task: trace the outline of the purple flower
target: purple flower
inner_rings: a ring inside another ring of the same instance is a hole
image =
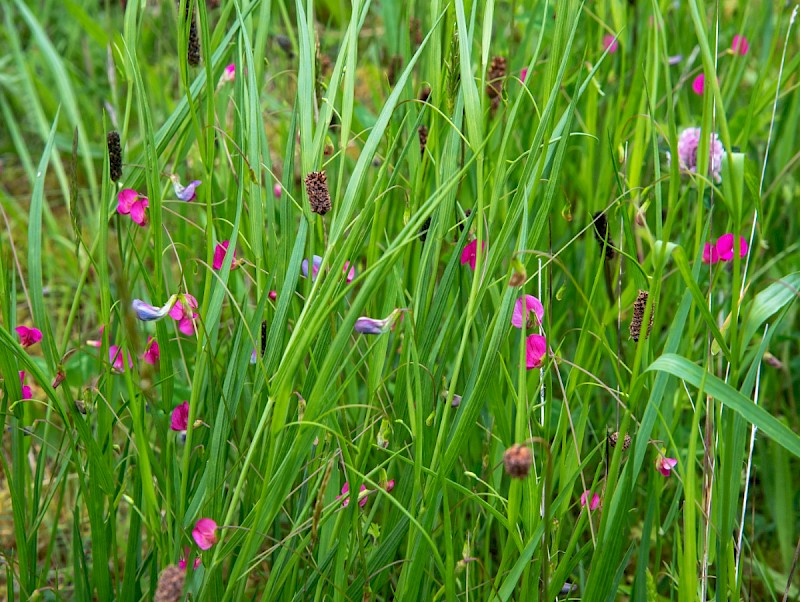
[[[178,199],[186,202],[190,202],[196,198],[196,189],[202,182],[198,180],[191,181],[186,187],[182,186],[177,175],[173,174],[170,178],[173,184],[174,192]]]
[[[696,172],[698,164],[697,155],[701,137],[701,128],[687,128],[680,133],[678,141],[678,151],[679,165],[681,169],[692,172]],[[709,160],[709,172],[717,183],[721,182],[721,177],[722,161],[725,151],[716,133],[712,133],[710,137]],[[668,152],[667,158],[669,162],[671,158]]]
[[[401,312],[406,311],[403,309],[395,309],[390,315],[383,319],[375,319],[364,316],[357,319],[354,325],[354,330],[359,333],[363,334],[376,335],[388,332],[393,326]]]
[[[312,260],[312,269],[311,280],[315,281],[323,258],[317,255],[313,255]],[[301,270],[304,277],[308,278],[308,273],[309,263],[308,259],[304,259],[301,265]]]
[[[161,319],[170,313],[177,300],[177,295],[172,295],[164,306],[158,307],[151,305],[140,299],[134,299],[132,303],[132,307],[136,313],[139,320],[144,321],[156,321]]]

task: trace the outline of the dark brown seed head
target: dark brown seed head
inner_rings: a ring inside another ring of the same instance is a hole
[[[513,478],[524,478],[528,476],[532,463],[532,454],[529,448],[518,444],[514,444],[505,451],[503,459],[506,473]]]
[[[421,90],[418,98],[422,102],[427,102],[429,98],[431,93],[431,89],[430,86],[425,85]]]
[[[494,56],[491,61],[487,75],[487,81],[486,92],[488,97],[493,100],[494,107],[494,100],[500,98],[502,92],[503,82],[507,73],[507,59],[502,56]]]
[[[403,61],[403,57],[400,55],[393,55],[390,60],[387,72],[387,78],[391,86],[394,86],[400,73],[402,69]]]
[[[323,172],[311,172],[306,176],[305,181],[306,190],[312,212],[320,215],[324,215],[331,210],[331,199],[328,188],[326,174]]]
[[[424,244],[427,238],[428,231],[431,224],[431,217],[428,217],[422,225],[419,231],[418,236],[419,240]]]
[[[115,131],[111,131],[107,133],[107,145],[109,157],[109,175],[111,180],[115,182],[121,178],[122,174],[122,154],[119,134]]]
[[[633,314],[630,326],[630,335],[633,340],[638,342],[644,317],[644,313],[646,308],[648,297],[648,292],[640,289],[637,298],[634,304]],[[655,303],[653,303],[650,314],[649,322],[645,338],[649,337],[652,329],[655,309]]]
[[[200,47],[199,34],[195,18],[194,13],[191,9],[191,0],[185,0],[185,13],[184,18],[190,22],[189,36],[188,40],[187,59],[188,64],[192,66],[197,66],[200,62]],[[180,0],[176,0],[178,4],[180,10]]]
[[[612,448],[615,447],[619,439],[619,432],[615,431],[608,436],[609,442]],[[626,451],[630,446],[632,439],[630,435],[626,433],[623,438],[622,447],[623,451]]]
[[[154,599],[155,602],[178,602],[181,598],[183,591],[183,586],[185,575],[185,571],[176,565],[168,565],[162,572],[159,579]]]
[[[421,155],[424,155],[426,147],[428,136],[428,129],[425,125],[421,125],[418,129],[418,133],[420,146],[420,151]]]
[[[410,39],[413,44],[417,47],[421,45],[423,38],[420,19],[412,16],[409,20],[409,29]]]
[[[613,242],[608,232],[608,226],[607,219],[604,213],[599,212],[594,214],[593,219],[595,237],[601,249],[604,250],[606,260],[612,260],[615,256],[615,251],[613,246]]]

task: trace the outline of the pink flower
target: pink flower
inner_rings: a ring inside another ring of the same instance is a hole
[[[728,233],[719,238],[716,243],[716,249],[720,261],[732,261],[734,258],[734,236],[732,233]],[[748,249],[748,243],[741,235],[739,238],[739,257],[743,258],[747,255]]]
[[[104,325],[100,327],[99,331],[99,335],[100,339],[98,340],[87,340],[86,343],[89,346],[93,347],[98,348],[102,346],[102,338],[104,330]]]
[[[715,264],[719,261],[719,257],[718,252],[716,246],[710,243],[705,243],[703,250],[702,262],[706,264]]]
[[[184,401],[173,409],[171,416],[171,422],[170,426],[171,430],[181,432],[186,431],[188,427],[189,411],[189,406],[188,401]]]
[[[276,198],[280,198],[282,194],[282,188],[280,183],[275,183],[273,189],[273,193],[275,197]]]
[[[596,510],[600,504],[600,497],[595,493],[594,495],[589,489],[583,492],[580,498],[580,503],[581,507],[585,507],[588,502],[589,509],[592,511]]]
[[[147,364],[155,365],[159,361],[160,355],[160,351],[159,346],[157,340],[153,337],[148,337],[145,351],[141,357]]]
[[[520,79],[524,84],[525,82],[527,77],[528,71],[527,67],[521,69],[520,74]]]
[[[275,301],[277,300],[277,291],[273,290],[270,290],[268,294],[270,300]]]
[[[235,64],[230,64],[226,66],[220,79],[220,83],[230,83],[234,81],[235,77],[235,71],[236,69]]]
[[[346,274],[346,281],[348,284],[352,282],[356,275],[355,267],[349,263],[351,262],[346,261],[344,265],[343,270]]]
[[[666,477],[670,476],[673,469],[677,464],[677,459],[664,457],[666,456],[660,453],[655,463],[656,470]]]
[[[229,245],[229,241],[227,240],[220,243],[218,243],[215,248],[212,266],[214,270],[221,270]],[[231,267],[231,271],[235,269],[239,266],[236,260],[236,254],[234,249]]]
[[[25,371],[19,371],[20,384],[21,384],[22,399],[32,399],[32,394],[31,387],[25,384]]]
[[[680,133],[678,141],[678,155],[680,168],[692,172],[696,172],[698,164],[697,158],[698,150],[702,133],[700,128],[686,128]],[[716,133],[712,133],[710,137],[709,148],[709,171],[716,182],[721,182],[721,177],[722,161],[725,151]],[[672,158],[667,154],[668,162]]]
[[[349,482],[345,482],[341,490],[341,495],[336,497],[337,500],[343,497],[342,507],[347,507],[349,503]],[[359,498],[358,503],[359,507],[364,507],[367,502],[367,497],[359,494]],[[366,487],[363,483],[360,488],[360,492],[366,491]]]
[[[29,347],[41,341],[42,337],[41,331],[36,328],[31,328],[24,326],[20,326],[15,329],[20,338],[20,344],[24,347]]]
[[[546,339],[544,336],[537,334],[531,334],[526,339],[526,366],[528,370],[541,367],[542,365],[542,359],[545,355],[547,351],[547,344]]]
[[[130,215],[132,220],[141,227],[146,226],[148,222],[147,213],[149,202],[147,198],[131,188],[122,189],[118,194],[118,205],[117,210],[119,214],[126,215]]]
[[[111,345],[109,348],[109,361],[112,365],[115,372],[122,374],[125,370],[126,359],[127,361],[128,369],[133,367],[132,357],[119,347],[115,345]]]
[[[387,493],[391,492],[394,488],[395,486],[395,482],[393,479],[388,481],[384,484],[384,488]]]
[[[615,36],[609,34],[605,34],[603,38],[603,46],[605,50],[612,54],[616,52],[619,46],[618,41]]]
[[[462,265],[469,264],[470,268],[474,271],[476,266],[477,254],[477,239],[473,239],[463,249],[460,260]],[[482,250],[485,250],[485,241],[482,246]]]
[[[184,547],[184,557],[179,560],[178,564],[179,568],[185,571],[187,568],[187,561],[186,557],[188,557],[190,553],[189,547]],[[201,557],[196,557],[193,562],[193,569],[196,570],[201,564]]]
[[[317,255],[313,255],[312,260],[312,267],[311,279],[312,281],[316,280],[317,275],[322,262],[322,257]],[[309,263],[308,259],[304,259],[301,264],[301,271],[304,277],[308,277]]]
[[[741,55],[746,55],[749,50],[749,43],[746,37],[737,34],[733,36],[731,48],[734,53],[738,53]]]
[[[211,548],[218,540],[216,532],[218,527],[216,522],[209,518],[202,518],[197,521],[191,535],[200,549],[207,550]]]
[[[697,76],[696,76],[692,83],[692,89],[695,94],[701,96],[704,94],[704,89],[705,77],[703,73],[701,73]]]
[[[531,295],[525,295],[516,300],[512,316],[512,325],[518,328],[522,328],[527,322],[529,330],[538,325],[542,324],[544,313],[544,309],[540,301],[535,297]]]
[[[179,296],[178,302],[173,305],[169,312],[169,316],[174,320],[179,322],[179,331],[187,336],[191,336],[195,333],[193,319],[197,317],[197,313],[192,311],[198,307],[198,301],[191,295],[187,293]]]

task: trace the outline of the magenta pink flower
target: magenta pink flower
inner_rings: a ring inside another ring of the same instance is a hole
[[[234,81],[235,77],[235,73],[236,69],[235,64],[230,64],[226,66],[220,79],[220,83],[230,83]]]
[[[731,48],[734,53],[738,53],[741,55],[746,55],[749,49],[749,43],[746,37],[738,34],[733,36],[732,44]]]
[[[154,337],[150,336],[147,341],[145,351],[141,357],[147,364],[154,365],[159,361],[160,355],[160,351],[159,346],[157,341]]]
[[[355,266],[351,265],[349,261],[346,261],[344,265],[343,270],[346,274],[346,281],[349,285],[356,276]]]
[[[31,387],[25,384],[25,371],[19,371],[20,384],[21,384],[22,399],[32,399],[32,394]]]
[[[185,571],[188,565],[187,561],[187,557],[190,555],[190,551],[188,547],[184,547],[184,557],[179,560],[178,564],[179,568]],[[196,570],[201,564],[201,559],[199,556],[194,558],[193,565],[193,569]]]
[[[617,39],[613,35],[607,34],[603,36],[603,44],[604,50],[608,51],[611,54],[615,53],[618,49],[619,44]]]
[[[280,183],[275,183],[273,189],[273,193],[275,197],[276,198],[280,198],[282,195],[282,188]]]
[[[270,290],[268,294],[270,300],[275,301],[277,300],[277,291],[273,290]]]
[[[701,96],[704,94],[704,88],[705,78],[704,73],[701,73],[697,76],[696,76],[692,83],[692,89],[695,94]]]
[[[347,507],[349,503],[349,482],[345,482],[341,490],[341,494],[335,498],[338,499],[344,497],[342,503],[342,507]],[[367,496],[361,496],[359,493],[359,498],[358,503],[359,507],[364,507],[367,502]],[[366,487],[363,483],[360,488],[360,492],[366,491]]]
[[[720,261],[732,261],[734,258],[734,236],[732,233],[728,233],[719,238],[716,243],[716,248]],[[747,241],[741,236],[739,236],[739,257],[743,258],[747,255],[748,249]]]
[[[130,354],[126,354],[124,350],[114,344],[109,347],[109,361],[112,365],[114,371],[118,373],[123,373],[125,370],[125,364],[127,363],[129,369],[133,367],[133,362]]]
[[[531,295],[524,295],[518,299],[515,303],[511,321],[513,326],[518,328],[522,328],[523,324],[527,324],[527,329],[530,330],[537,326],[542,324],[544,313],[544,309],[540,301],[535,297]]]
[[[189,406],[188,401],[184,401],[173,409],[171,416],[171,422],[170,426],[171,430],[181,432],[186,431],[188,427],[189,411]]]
[[[595,493],[593,494],[589,489],[583,492],[580,498],[580,503],[581,507],[585,507],[588,504],[590,510],[593,511],[599,507],[600,503],[600,497]]]
[[[221,270],[229,245],[229,241],[226,240],[217,244],[215,248],[212,266],[214,270]],[[236,258],[236,253],[234,248],[231,270],[237,269],[238,265]]]
[[[469,264],[470,268],[474,271],[476,266],[477,254],[477,239],[473,239],[463,249],[460,260],[462,265]],[[485,241],[482,245],[482,250],[485,250]]]
[[[197,313],[192,311],[198,307],[198,301],[191,295],[187,293],[179,296],[178,300],[174,305],[169,312],[169,316],[174,320],[179,322],[179,331],[187,336],[191,336],[195,334],[193,319],[197,317]]]
[[[658,458],[656,460],[655,464],[656,470],[664,476],[669,477],[673,469],[677,464],[677,459],[665,457],[663,454],[659,454]]]
[[[122,189],[118,194],[118,205],[117,210],[119,214],[126,215],[130,215],[132,220],[141,227],[146,226],[148,222],[147,213],[149,202],[147,198],[131,188]]]
[[[209,550],[218,540],[216,532],[218,527],[216,522],[209,518],[201,518],[196,523],[192,533],[193,538],[199,548],[203,550]]]
[[[714,264],[720,261],[732,261],[734,258],[734,236],[731,232],[720,237],[714,244],[708,243],[704,244],[702,261],[706,264]],[[743,258],[747,255],[748,249],[748,243],[741,235],[739,238],[739,257]]]
[[[521,69],[520,74],[520,79],[524,84],[528,75],[528,71],[527,67]]]
[[[41,341],[42,338],[42,334],[40,330],[36,328],[30,328],[26,326],[20,326],[15,329],[20,338],[20,344],[24,347],[29,347]]]
[[[538,334],[531,334],[526,339],[526,366],[528,370],[541,367],[543,358],[547,352],[547,346],[546,337]]]
[[[384,484],[384,488],[387,493],[391,492],[394,489],[395,485],[395,480],[391,479]]]

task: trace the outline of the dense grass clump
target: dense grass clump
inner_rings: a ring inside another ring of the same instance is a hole
[[[120,2],[6,0],[1,8],[0,109],[0,372],[2,588],[9,599],[70,600],[800,600],[800,426],[796,402],[800,389],[800,254],[799,31],[794,4],[774,1],[382,0],[267,0]]]

